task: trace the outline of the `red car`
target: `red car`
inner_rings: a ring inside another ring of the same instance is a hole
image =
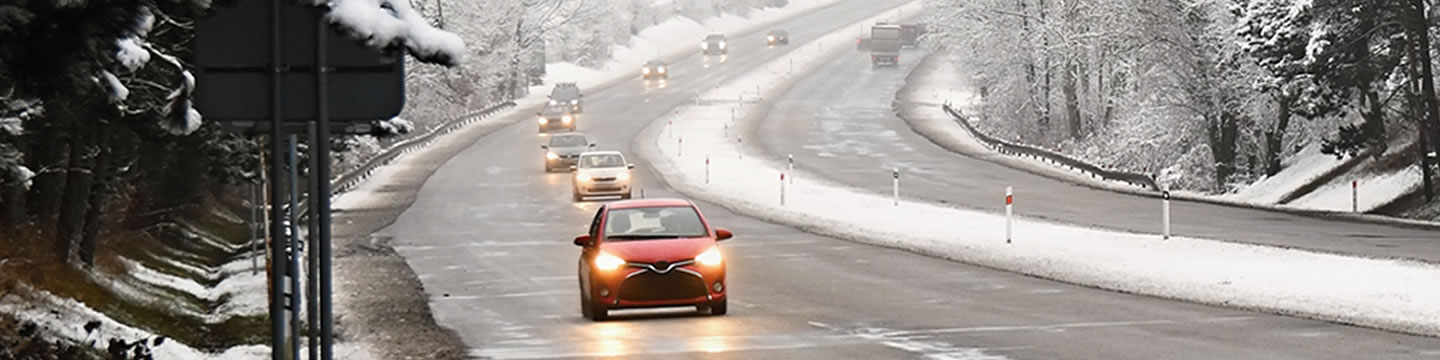
[[[574,243],[583,248],[578,264],[581,310],[583,317],[598,321],[606,319],[609,310],[618,309],[681,306],[695,306],[700,312],[708,309],[711,315],[724,315],[727,311],[725,275],[726,268],[717,242],[734,237],[730,231],[711,227],[694,203],[686,200],[666,199],[648,199],[612,202],[602,206],[592,221],[589,233],[575,238]]]

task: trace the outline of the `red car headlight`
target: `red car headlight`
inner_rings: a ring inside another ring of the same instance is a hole
[[[717,246],[713,246],[695,258],[699,264],[706,266],[716,266],[722,264],[723,258]]]
[[[602,252],[598,255],[597,255],[594,261],[596,268],[607,271],[617,269],[626,263],[624,260],[610,254]]]

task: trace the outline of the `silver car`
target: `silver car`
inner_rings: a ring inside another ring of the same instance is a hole
[[[624,157],[620,152],[612,151],[596,151],[582,153],[577,161],[577,164],[571,167],[573,174],[573,199],[578,202],[587,197],[608,196],[618,196],[622,199],[630,199],[632,194],[631,177],[631,171],[635,165],[627,163]]]
[[[544,167],[547,173],[556,169],[567,169],[571,166],[576,165],[578,159],[581,154],[596,146],[583,133],[561,133],[550,136],[547,144],[541,146],[542,149],[546,150],[545,156]]]

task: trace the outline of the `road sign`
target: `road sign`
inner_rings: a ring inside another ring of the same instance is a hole
[[[321,9],[271,1],[240,1],[237,7],[223,10],[196,23],[195,55],[197,86],[195,96],[197,109],[209,120],[227,123],[232,127],[249,127],[271,117],[271,38],[276,31],[281,32],[280,63],[276,69],[281,73],[282,111],[287,122],[305,123],[316,118],[316,45],[322,14]],[[327,102],[338,105],[330,108],[329,119],[338,122],[367,122],[392,118],[399,114],[404,105],[404,61],[398,52],[383,53],[346,38],[331,26],[325,26],[328,31],[326,44]],[[272,6],[281,6],[279,24],[271,21]]]

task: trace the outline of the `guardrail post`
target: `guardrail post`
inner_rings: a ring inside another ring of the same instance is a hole
[[[1013,186],[1007,186],[1005,200],[1006,204],[1005,209],[1006,216],[1005,229],[1006,244],[1012,243],[1013,213]]]

